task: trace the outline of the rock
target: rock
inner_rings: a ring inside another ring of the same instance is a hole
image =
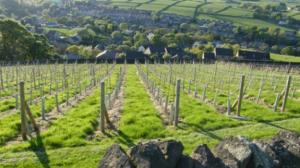
[[[268,144],[261,141],[254,141],[250,146],[251,149],[253,153],[252,158],[250,162],[250,166],[248,167],[255,168],[279,168],[279,162],[276,158],[276,156],[274,152]]]
[[[143,144],[141,143],[131,149],[130,153],[130,157],[133,164],[135,166],[138,168],[169,168],[168,163],[165,159],[163,154],[158,145],[154,142],[150,142]]]
[[[195,161],[195,168],[209,168],[213,167],[224,168],[225,166],[222,161],[214,156],[213,154],[207,146],[208,145],[202,145],[198,146],[194,152],[193,151],[192,157]]]
[[[133,167],[130,162],[129,158],[127,155],[119,145],[115,144],[116,145],[113,145],[108,149],[101,162],[99,163],[98,168],[133,168]]]
[[[294,133],[286,131],[282,131],[269,142],[269,144],[271,148],[274,152],[276,156],[276,159],[278,159],[280,163],[280,166],[285,167],[293,168],[300,167],[300,139],[298,135]]]
[[[232,137],[223,141],[219,144],[217,145],[215,149],[217,157],[218,157],[222,160],[225,165],[231,168],[246,168],[251,158],[252,152],[249,145],[250,143],[246,140],[242,138],[236,138]]]
[[[176,168],[194,168],[194,164],[195,162],[191,157],[184,155],[182,156],[181,156],[178,163],[177,164]]]
[[[181,142],[179,142],[172,140],[168,140],[170,141],[165,141],[157,142],[158,145],[160,149],[164,156],[164,159],[167,161],[168,167],[173,168],[175,168],[182,154],[184,148]]]

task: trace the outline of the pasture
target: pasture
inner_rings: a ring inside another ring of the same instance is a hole
[[[281,130],[291,130],[300,133],[300,71],[299,67],[256,64],[219,63],[213,64],[192,63],[164,64],[142,64],[137,61],[135,65],[123,64],[111,64],[100,62],[85,62],[87,63],[41,64],[33,64],[1,65],[0,71],[0,167],[95,167],[108,147],[115,143],[120,144],[126,149],[141,141],[152,139],[173,139],[180,140],[185,146],[184,152],[189,155],[195,147],[204,143],[212,147],[225,137],[241,135],[251,139],[262,139],[269,138]],[[39,127],[36,131],[34,122]]]
[[[249,10],[242,8],[241,5],[243,3],[254,3],[260,6],[264,6],[268,4],[280,3],[281,1],[275,2],[270,0],[253,1],[249,2],[240,0],[231,2],[223,0],[208,0],[206,4],[203,0],[140,0],[142,1],[134,0],[97,0],[102,4],[110,6],[116,6],[121,8],[130,9],[135,9],[152,11],[161,14],[165,13],[169,13],[192,17],[193,18],[203,19],[218,20],[223,20],[232,22],[237,25],[246,26],[256,26],[264,28],[269,27],[277,28],[281,28],[288,31],[288,28],[280,26],[274,23],[266,21],[253,18],[253,12]],[[287,1],[282,1],[287,3],[287,5],[292,6],[299,3],[299,1],[293,1],[285,2]],[[298,18],[298,13],[290,12],[293,17]]]

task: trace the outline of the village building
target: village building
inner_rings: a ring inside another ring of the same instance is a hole
[[[216,53],[210,52],[203,52],[202,59],[202,61],[206,63],[210,63],[215,62],[216,59],[215,54]]]
[[[270,53],[266,52],[253,51],[245,50],[239,50],[236,56],[241,60],[245,60],[258,61],[265,61],[270,60]]]
[[[214,50],[214,53],[217,60],[229,60],[233,58],[234,54],[232,49],[228,48],[217,48],[217,46]]]

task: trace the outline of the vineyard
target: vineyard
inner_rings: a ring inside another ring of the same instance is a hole
[[[141,141],[151,139],[171,139],[180,140],[185,146],[184,153],[190,154],[197,145],[205,143],[212,147],[225,138],[231,136],[241,135],[251,139],[265,139],[269,138],[281,130],[290,130],[300,133],[300,67],[277,65],[222,63],[210,64],[196,63],[158,64],[142,63],[136,62],[135,65],[98,62],[41,64],[42,63],[31,64],[1,65],[0,73],[0,167],[96,167],[108,147],[116,143],[127,149]]]

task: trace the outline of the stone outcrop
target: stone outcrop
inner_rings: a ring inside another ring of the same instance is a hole
[[[231,137],[224,140],[214,147],[213,152],[205,144],[197,147],[194,151],[191,156],[183,155],[183,146],[181,142],[171,140],[167,141],[152,141],[145,143],[141,143],[131,148],[128,152],[128,154],[118,145],[114,145],[108,149],[102,160],[99,164],[98,168],[300,168],[300,136],[294,132],[282,131],[270,140],[262,141],[263,140],[250,141],[242,137]]]

